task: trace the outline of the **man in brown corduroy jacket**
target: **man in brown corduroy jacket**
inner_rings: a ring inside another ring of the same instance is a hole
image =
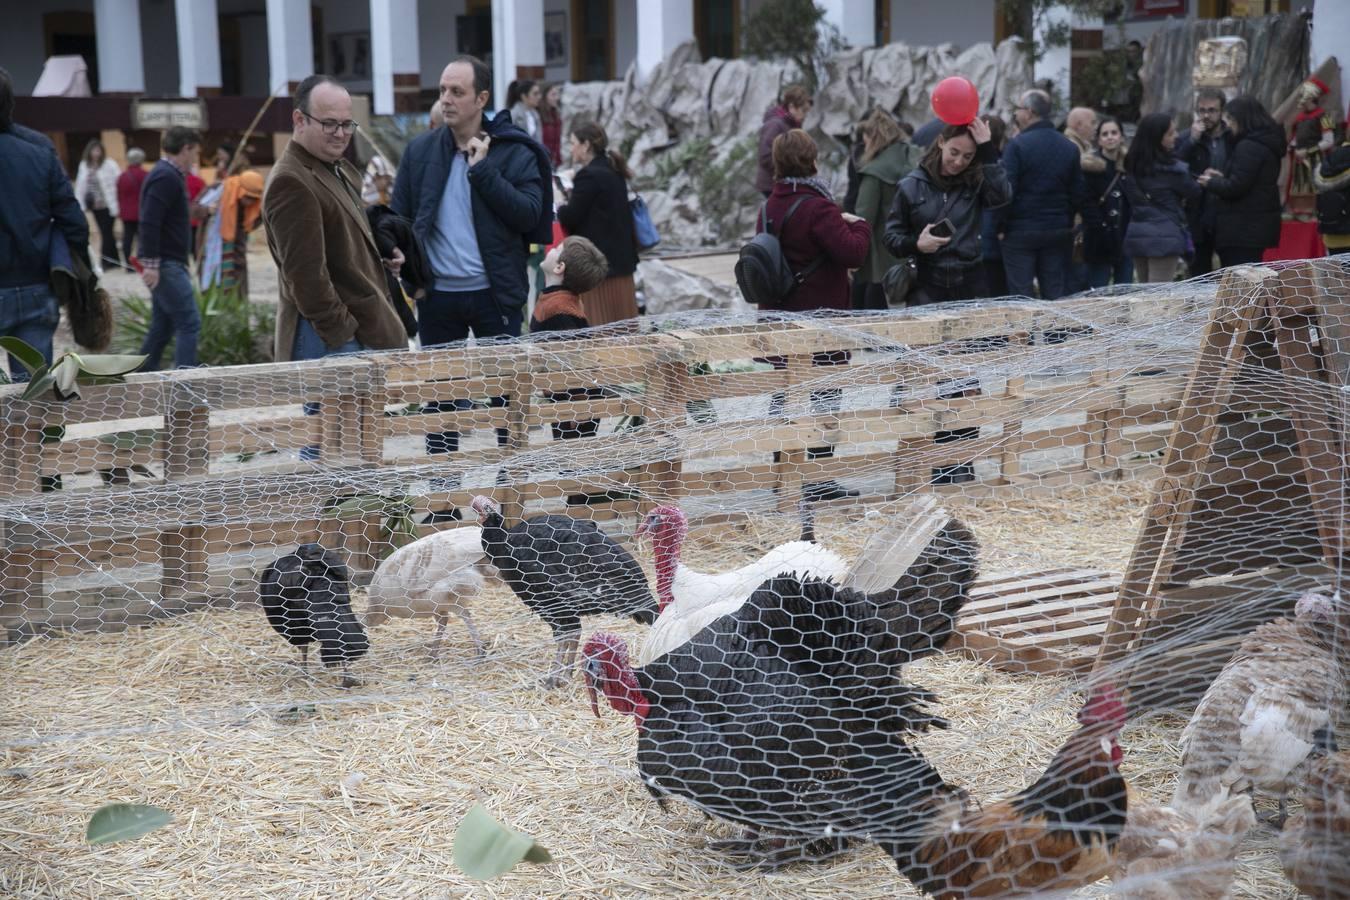
[[[351,120],[351,100],[347,90],[327,75],[313,75],[301,82],[294,99],[292,140],[270,174],[262,201],[269,248],[278,269],[279,299],[275,336],[276,361],[319,358],[332,353],[407,348],[407,334],[392,304],[382,266],[397,272],[404,258],[397,250],[391,260],[381,260],[359,193],[361,174],[342,157],[357,125]]]

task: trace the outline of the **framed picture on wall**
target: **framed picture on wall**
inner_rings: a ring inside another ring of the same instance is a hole
[[[370,35],[368,31],[330,34],[328,38],[329,49],[328,70],[336,78],[341,81],[363,81],[371,79]]]
[[[545,63],[546,67],[564,66],[568,64],[568,46],[567,15],[565,11],[546,12],[544,19],[544,37]]]

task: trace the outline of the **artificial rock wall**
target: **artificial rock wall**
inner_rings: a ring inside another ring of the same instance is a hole
[[[786,61],[702,60],[691,41],[677,48],[640,84],[633,68],[622,81],[568,84],[563,93],[564,125],[590,118],[605,127],[611,146],[625,151],[663,239],[662,250],[715,246],[733,247],[752,233],[760,198],[754,190],[757,133],[782,87],[798,77],[795,65]],[[843,52],[827,60],[814,107],[804,126],[822,143],[822,174],[843,189],[844,143],[856,123],[875,105],[891,110],[917,127],[930,119],[929,97],[937,83],[950,75],[964,75],[976,85],[984,108],[1008,117],[1017,95],[1031,85],[1031,69],[1017,41],[1009,39],[996,48],[985,42],[959,52],[950,44],[923,48],[899,44]]]

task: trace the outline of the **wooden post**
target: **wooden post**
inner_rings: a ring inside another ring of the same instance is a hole
[[[666,449],[669,457],[648,463],[637,480],[641,491],[638,513],[641,517],[658,504],[678,502],[683,493],[682,468],[682,448],[677,439],[678,431],[686,422],[688,396],[693,386],[693,377],[689,373],[689,367],[676,343],[672,360],[654,364],[645,395],[644,413],[650,426],[661,432],[663,439],[657,445]],[[668,342],[677,342],[677,338],[667,338]]]
[[[168,409],[165,415],[164,474],[166,482],[182,481],[206,474],[209,468],[210,409],[200,397],[194,395],[188,383],[174,383],[169,386]],[[205,525],[185,523],[179,527],[166,530],[160,536],[160,552],[162,567],[161,602],[179,599],[186,594],[204,594],[207,588],[208,556]]]
[[[47,603],[46,580],[48,561],[40,545],[37,528],[24,522],[0,520],[0,624],[7,622],[17,626],[23,621],[45,611]],[[3,456],[0,460],[0,495],[12,501],[40,494],[44,419],[33,412],[32,405],[20,401],[6,403],[3,424]]]
[[[510,392],[506,395],[507,409],[507,451],[512,457],[529,448],[528,417],[532,411],[534,374],[531,356],[525,355],[526,363],[514,375]],[[523,515],[525,498],[522,490],[517,484],[519,474],[513,474],[512,481],[505,491],[499,494],[503,518],[508,522],[513,522]]]
[[[1175,556],[1183,541],[1205,464],[1212,454],[1219,418],[1231,395],[1233,386],[1247,353],[1255,321],[1266,313],[1265,280],[1257,282],[1239,270],[1225,274],[1210,320],[1202,336],[1197,360],[1189,380],[1169,442],[1163,473],[1138,536],[1108,623],[1094,671],[1098,673],[1122,663],[1135,641],[1143,636],[1157,591],[1169,583]],[[1128,679],[1124,672],[1114,680],[1124,685]]]

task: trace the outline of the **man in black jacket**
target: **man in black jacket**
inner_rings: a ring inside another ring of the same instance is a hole
[[[1229,136],[1221,118],[1227,97],[1217,88],[1207,87],[1196,90],[1193,122],[1187,133],[1178,138],[1175,148],[1175,156],[1186,163],[1192,175],[1198,177],[1208,169],[1223,171],[1227,160]],[[1208,192],[1203,192],[1194,200],[1187,202],[1187,219],[1196,251],[1190,263],[1190,274],[1194,277],[1209,273],[1214,270],[1215,235],[1217,216],[1217,198]]]
[[[1041,299],[1056,300],[1069,292],[1069,274],[1072,258],[1074,217],[1083,204],[1086,192],[1080,151],[1070,140],[1055,130],[1049,119],[1052,109],[1050,97],[1042,90],[1029,90],[1020,97],[1014,116],[1022,132],[1006,146],[1002,160],[1013,199],[997,213],[1009,293],[1031,297],[1033,280],[1039,288]]]
[[[424,346],[463,340],[472,332],[476,338],[519,337],[528,296],[527,257],[530,243],[551,243],[553,208],[550,161],[543,147],[511,123],[509,112],[503,111],[489,120],[483,113],[490,99],[491,71],[476,57],[461,56],[448,63],[440,79],[440,104],[445,126],[426,132],[410,143],[400,162],[391,205],[397,214],[411,220],[432,264],[433,284],[419,303],[419,331]],[[428,453],[453,452],[458,449],[458,433],[428,434]]]
[[[75,198],[72,186],[49,141],[40,134],[13,122],[14,98],[12,82],[8,72],[0,68],[0,335],[17,337],[37,349],[49,363],[53,354],[53,334],[60,318],[59,304],[49,285],[50,253],[54,227],[63,235],[71,252],[88,263],[88,224]],[[11,356],[9,363],[10,378],[15,381],[28,381],[28,371]]]
[[[143,367],[147,371],[159,370],[162,354],[170,340],[174,340],[174,365],[178,369],[197,365],[197,348],[201,322],[188,262],[190,247],[189,205],[185,178],[198,159],[201,140],[198,131],[175,125],[167,131],[161,143],[162,157],[146,178],[141,188],[139,237],[141,242],[142,281],[151,291],[152,319],[140,350],[147,358]]]

